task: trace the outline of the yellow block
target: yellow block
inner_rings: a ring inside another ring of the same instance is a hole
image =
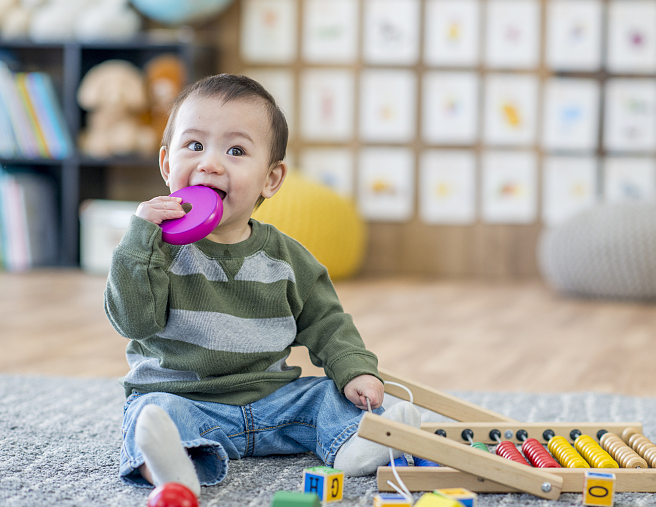
[[[614,501],[614,493],[615,475],[611,473],[589,472],[585,472],[585,478],[584,483],[582,504],[589,506],[612,506]]]
[[[441,489],[435,490],[435,493],[442,494],[459,501],[461,503],[466,507],[476,507],[476,502],[477,494],[471,491],[464,488],[449,488],[447,489]]]
[[[415,503],[415,507],[463,507],[463,504],[456,500],[451,498],[433,493],[426,493]]]

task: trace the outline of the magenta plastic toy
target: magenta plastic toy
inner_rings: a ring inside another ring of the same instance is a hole
[[[203,186],[189,186],[172,193],[171,196],[182,198],[182,204],[187,203],[191,204],[192,208],[185,216],[178,219],[166,220],[160,224],[164,241],[170,244],[181,245],[193,243],[207,236],[220,222],[223,212],[223,203],[216,191],[211,188]]]

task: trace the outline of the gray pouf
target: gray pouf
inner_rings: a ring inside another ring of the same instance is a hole
[[[542,232],[538,247],[538,263],[542,275],[553,288],[562,293],[574,296],[636,300],[656,299],[656,203],[624,203],[599,205],[581,213],[553,229],[546,229]]]

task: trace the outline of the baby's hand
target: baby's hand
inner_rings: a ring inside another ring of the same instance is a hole
[[[359,408],[363,410],[368,410],[366,399],[368,397],[370,401],[372,410],[381,406],[384,395],[384,387],[380,380],[372,375],[364,374],[354,378],[344,387],[344,395]]]
[[[139,217],[158,225],[165,220],[181,218],[186,214],[181,205],[182,199],[177,197],[165,196],[160,196],[154,198],[139,205],[135,214]]]

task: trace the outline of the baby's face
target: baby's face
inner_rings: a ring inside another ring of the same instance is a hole
[[[246,227],[255,204],[267,182],[270,156],[271,133],[268,115],[262,103],[255,99],[247,100],[238,99],[224,103],[221,98],[192,96],[185,100],[178,112],[175,122],[175,129],[168,150],[163,148],[160,154],[160,168],[164,179],[172,192],[188,186],[202,185],[214,188],[223,199],[223,218],[215,231]]]

